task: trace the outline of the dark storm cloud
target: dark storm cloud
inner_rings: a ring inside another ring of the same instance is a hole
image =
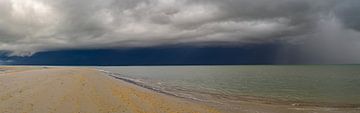
[[[200,44],[204,43],[208,44],[227,43],[233,45],[243,45],[257,43],[267,43],[278,41],[291,44],[307,43],[303,45],[311,45],[308,40],[327,40],[325,37],[334,32],[345,35],[346,39],[351,39],[359,34],[358,30],[360,25],[359,18],[357,14],[360,6],[357,0],[269,0],[55,0],[0,0],[0,51],[9,51],[9,55],[24,56],[31,55],[36,52],[53,50],[72,49],[111,48],[152,46],[174,44]],[[328,32],[326,22],[336,25],[332,32]],[[360,48],[360,46],[352,46],[355,48]],[[348,28],[355,31],[347,31]],[[336,37],[335,40],[343,40]]]

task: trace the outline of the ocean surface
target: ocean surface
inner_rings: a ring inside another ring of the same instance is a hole
[[[360,65],[302,65],[264,66],[259,65],[255,66],[141,66],[95,67],[112,75],[151,89],[177,96],[202,101],[223,103],[241,101],[253,101],[280,104],[292,104],[322,106],[347,107],[359,107],[360,103]]]

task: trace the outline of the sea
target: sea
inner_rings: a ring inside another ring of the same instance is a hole
[[[207,102],[218,103],[222,103],[242,101],[250,101],[274,104],[282,104],[310,106],[341,107],[354,107],[359,108],[360,104],[360,65],[245,65],[243,66],[121,66],[95,67],[98,69],[112,76],[143,87],[163,93],[184,98]]]

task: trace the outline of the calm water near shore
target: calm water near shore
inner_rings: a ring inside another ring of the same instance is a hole
[[[317,65],[267,66],[262,66],[257,66],[155,66],[103,67],[96,68],[107,71],[112,73],[116,73],[116,76],[127,78],[135,82],[141,83],[149,87],[177,95],[183,97],[204,101],[215,102],[221,102],[243,100],[269,101],[274,103],[285,104],[293,104],[297,103],[310,105],[321,106],[352,107],[359,107],[360,103],[360,65]]]

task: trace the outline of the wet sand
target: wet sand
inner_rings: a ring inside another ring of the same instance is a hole
[[[23,69],[0,74],[0,113],[218,113],[218,111],[210,107],[181,99],[172,97],[151,91],[107,76],[102,73],[92,69],[80,68],[40,68],[36,69]]]

